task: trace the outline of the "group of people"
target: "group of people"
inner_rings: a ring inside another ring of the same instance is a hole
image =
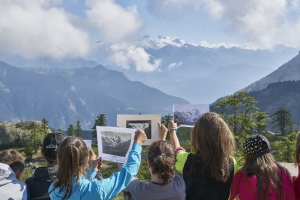
[[[254,135],[244,140],[243,151],[245,161],[243,166],[239,169],[233,155],[235,148],[235,140],[228,126],[218,114],[210,112],[202,115],[192,129],[190,152],[181,147],[176,132],[178,124],[171,120],[166,128],[163,124],[158,123],[158,132],[159,140],[154,142],[149,146],[147,160],[151,181],[145,182],[139,179],[137,175],[141,161],[142,144],[146,141],[147,137],[143,130],[136,131],[132,148],[128,155],[128,161],[124,164],[120,164],[119,172],[115,172],[108,178],[102,178],[100,171],[102,164],[101,157],[97,159],[95,153],[88,150],[86,145],[80,138],[67,136],[58,132],[48,134],[44,140],[41,154],[46,160],[47,166],[36,169],[33,176],[27,179],[24,183],[19,180],[24,168],[24,159],[16,150],[5,150],[0,155],[0,199],[74,199],[112,199],[123,190],[130,194],[133,199],[152,200],[166,199],[171,200],[207,200],[287,200],[300,199],[300,177],[295,177],[293,182],[288,171],[276,161],[272,155],[269,141],[263,135]],[[295,164],[300,167],[300,135],[299,133],[295,153]],[[170,142],[165,140],[169,133]],[[181,175],[177,174],[177,170]]]

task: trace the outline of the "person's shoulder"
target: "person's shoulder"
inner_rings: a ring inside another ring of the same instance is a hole
[[[34,181],[34,177],[30,177],[26,179],[25,182],[28,186]]]
[[[129,183],[129,187],[146,187],[146,186],[148,182],[143,181],[135,177],[136,178],[132,178],[134,179]]]

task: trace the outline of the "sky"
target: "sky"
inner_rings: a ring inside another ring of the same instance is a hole
[[[7,55],[18,55],[26,57],[49,56],[55,58],[59,58],[67,56],[78,56],[85,57],[93,51],[93,45],[100,40],[113,43],[122,42],[119,46],[111,45],[112,58],[119,57],[120,63],[133,62],[140,59],[144,59],[144,64],[149,64],[150,57],[145,51],[132,45],[132,38],[145,35],[153,37],[162,36],[173,36],[185,40],[189,43],[199,44],[202,40],[210,44],[225,43],[233,43],[237,44],[250,43],[256,44],[261,48],[271,48],[275,45],[282,44],[298,48],[300,47],[300,1],[296,0],[233,0],[229,1],[219,0],[98,0],[0,0],[0,53]],[[131,61],[120,62],[130,56]],[[132,57],[136,52],[141,57]],[[151,68],[157,68],[158,63]]]

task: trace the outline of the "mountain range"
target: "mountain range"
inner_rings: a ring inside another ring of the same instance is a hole
[[[130,81],[123,73],[107,69],[100,65],[90,68],[61,69],[45,68],[18,68],[0,61],[0,121],[17,121],[33,119],[40,120],[44,118],[48,119],[50,127],[59,128],[65,130],[71,124],[75,125],[77,120],[79,120],[83,129],[91,129],[96,118],[100,113],[106,114],[108,125],[115,126],[117,114],[135,114],[144,113],[167,114],[172,113],[172,104],[188,104],[189,102],[183,99],[165,94],[157,89],[149,87],[140,82],[134,81]]]
[[[300,127],[300,52],[299,54],[286,63],[284,64],[274,71],[261,79],[256,81],[243,89],[241,90],[246,90],[249,92],[245,96],[253,96],[256,100],[256,105],[261,111],[265,112],[270,116],[274,113],[280,108],[284,107],[290,111],[293,117],[293,121],[298,128]],[[270,123],[268,125],[269,130],[276,131]],[[211,108],[216,105],[217,101],[211,104]]]
[[[142,47],[150,56],[151,60],[161,60],[160,66],[155,71],[148,73],[137,72],[133,65],[130,69],[124,69],[114,65],[105,58],[106,54],[99,52],[105,52],[106,47],[105,42],[101,42],[98,46],[98,57],[93,58],[98,62],[111,65],[109,67],[122,72],[129,78],[133,80],[141,81],[149,86],[157,88],[166,93],[185,98],[192,103],[199,104],[211,103],[221,96],[225,96],[233,93],[269,74],[279,66],[288,61],[298,53],[297,49],[280,45],[271,50],[267,49],[257,49],[250,45],[220,45],[210,46],[201,44],[192,44],[175,37],[153,37],[145,36],[134,42],[137,47]]]
[[[161,60],[160,64],[158,68],[151,72],[138,72],[133,63],[128,70],[121,66],[117,65],[111,54],[112,44],[123,49],[123,44],[119,42],[112,43],[100,41],[93,46],[94,52],[88,56],[89,60],[77,57],[73,58],[69,57],[58,59],[54,59],[46,57],[32,58],[24,58],[16,56],[8,57],[0,56],[0,60],[17,67],[35,67],[58,68],[68,68],[95,67],[99,63],[109,69],[120,71],[131,80],[136,81],[140,81],[147,85],[158,89],[167,94],[184,98],[192,103],[199,104],[211,103],[221,96],[225,96],[233,93],[264,77],[292,58],[299,53],[297,49],[281,45],[278,45],[271,50],[267,49],[257,49],[256,44],[244,44],[240,45],[230,44],[224,44],[210,45],[205,42],[201,42],[198,44],[188,43],[187,41],[174,37],[154,37],[144,36],[135,39],[130,43],[132,49],[141,48],[149,55],[149,63],[152,63],[156,60]]]

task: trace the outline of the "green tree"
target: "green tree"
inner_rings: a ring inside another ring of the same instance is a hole
[[[38,130],[37,126],[34,124],[31,129],[31,132],[29,138],[31,142],[32,147],[35,153],[39,150],[42,145],[43,137]]]
[[[293,162],[294,160],[294,149],[296,145],[297,133],[295,132],[291,132],[284,136],[278,136],[273,145],[272,146],[275,157],[277,161],[284,162]]]
[[[169,114],[167,116],[166,114],[163,118],[162,116],[161,123],[164,124],[168,129],[168,127],[169,120],[170,122],[173,118],[173,116]]]
[[[294,127],[294,124],[292,120],[292,115],[289,110],[284,107],[283,107],[274,112],[271,116],[272,119],[271,124],[273,124],[275,125],[271,128],[278,128],[280,132],[281,135],[285,135],[289,132],[292,132]]]
[[[24,149],[24,152],[27,160],[31,160],[33,155],[33,149],[30,142],[27,142],[27,143]]]
[[[237,142],[238,147],[242,145],[242,143],[246,137],[250,135],[256,127],[260,124],[263,124],[263,120],[257,121],[257,118],[255,121],[255,117],[262,116],[266,115],[261,112],[260,113],[255,105],[256,101],[254,97],[246,96],[247,91],[242,91],[229,96],[224,99],[218,101],[218,105],[214,107],[221,110],[221,115],[224,119],[229,125],[234,135]]]
[[[255,116],[254,114],[256,125],[256,129],[258,134],[265,134],[267,131],[267,122],[270,118],[267,116],[269,115],[264,112],[255,112]]]
[[[75,129],[73,124],[70,124],[67,131],[69,136],[75,136]]]
[[[45,137],[47,135],[48,131],[48,122],[44,117],[42,120],[42,128],[41,126],[43,136]]]
[[[82,137],[82,130],[79,119],[76,123],[75,133],[76,137]]]
[[[92,130],[92,136],[93,138],[97,138],[97,133],[96,126],[107,126],[107,122],[105,114],[101,114],[97,116],[97,119],[96,119],[94,124],[92,128],[93,132]]]

